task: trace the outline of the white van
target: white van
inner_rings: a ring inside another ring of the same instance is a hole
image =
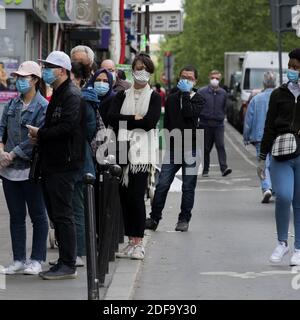
[[[246,102],[249,98],[252,91],[255,90],[263,89],[263,76],[265,72],[271,70],[277,72],[277,85],[279,85],[279,61],[278,52],[246,52],[245,57],[243,62],[242,73],[241,94],[241,98],[242,102]],[[287,77],[286,77],[288,66],[289,59],[287,51],[282,54],[283,81],[283,82],[287,82]]]
[[[227,110],[227,119],[238,131],[243,132],[243,123],[249,100],[251,94],[259,92],[263,89],[263,74],[268,71],[273,71],[277,73],[277,86],[279,86],[279,61],[278,52],[255,52],[247,51],[245,55],[242,67],[241,83],[237,83],[231,95],[229,94]],[[282,54],[283,83],[287,82],[287,74],[289,58],[287,51]]]

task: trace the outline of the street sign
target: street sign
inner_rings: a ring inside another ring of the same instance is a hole
[[[154,11],[150,12],[150,34],[172,34],[179,33],[183,31],[183,12],[179,11]],[[141,24],[142,28],[141,33],[144,33],[145,19],[145,12],[142,13]],[[137,14],[135,11],[133,14],[133,25],[136,31],[137,18]]]
[[[133,4],[131,5],[137,4],[144,5],[158,3],[163,3],[167,0],[148,0],[150,1],[144,0],[125,0],[125,3],[128,4]]]
[[[160,34],[175,33],[179,33],[183,31],[183,25],[182,12],[180,11],[169,11],[163,12],[152,12],[150,13],[151,17],[151,23],[150,30],[151,34]]]
[[[293,31],[292,23],[291,8],[296,5],[297,5],[297,0],[269,0],[270,2],[271,13],[272,21],[272,28],[273,32],[284,32]],[[278,7],[279,9],[279,14],[278,11]]]
[[[296,34],[299,38],[300,36],[300,5],[295,5],[297,6],[292,7],[291,13],[292,17],[292,27],[296,30]]]

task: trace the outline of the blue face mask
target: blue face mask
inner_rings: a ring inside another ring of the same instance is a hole
[[[99,82],[99,81],[94,83],[94,88],[98,95],[101,96],[105,96],[108,92],[110,88],[109,85],[109,83],[101,82],[103,81]]]
[[[288,80],[293,83],[298,83],[299,79],[299,73],[298,71],[289,69],[287,75]]]
[[[20,92],[21,94],[25,94],[30,91],[31,87],[30,83],[28,79],[24,79],[20,78],[16,81],[16,87],[19,93]]]
[[[57,78],[54,73],[54,69],[49,68],[45,68],[42,73],[42,77],[45,82],[45,83],[50,85],[54,83],[57,79]]]

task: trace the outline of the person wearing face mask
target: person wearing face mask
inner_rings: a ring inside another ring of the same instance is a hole
[[[59,257],[57,264],[52,267],[47,271],[41,272],[40,275],[44,280],[51,280],[74,279],[77,275],[75,266],[77,253],[76,228],[72,203],[75,185],[80,178],[82,167],[84,163],[85,151],[85,111],[82,105],[80,89],[73,84],[70,78],[70,73],[72,67],[70,57],[62,51],[54,51],[49,54],[46,60],[40,60],[43,64],[43,70],[42,74],[44,81],[53,87],[53,94],[46,113],[45,124],[40,129],[33,126],[28,126],[29,135],[33,142],[37,142],[39,149],[42,183],[44,196],[48,214],[54,226],[56,237],[58,243]]]
[[[41,79],[41,68],[36,62],[30,61],[26,61],[21,64],[18,70],[11,75],[17,77],[16,86],[20,96],[10,101],[4,108],[0,125],[0,174],[4,191],[5,198],[10,216],[10,226],[13,254],[13,263],[2,271],[7,274],[14,274],[21,271],[25,274],[35,275],[42,271],[41,265],[46,259],[46,255],[48,231],[48,222],[43,197],[41,184],[29,179],[30,163],[32,155],[33,146],[28,136],[28,130],[26,125],[32,125],[36,127],[41,127],[44,123],[46,110],[48,105],[47,101],[41,94],[39,90]],[[30,260],[26,262],[26,205],[33,225],[33,239]]]
[[[101,70],[97,70],[89,82],[88,87],[93,87],[98,96],[99,101],[100,99],[99,108],[100,114],[105,127],[108,127],[108,113],[110,109],[112,101],[116,94],[113,89],[113,77],[111,72],[110,72],[106,69],[99,69]]]
[[[273,91],[271,95],[261,145],[258,165],[257,169],[258,175],[262,180],[266,178],[266,159],[268,154],[271,153],[270,173],[272,182],[273,189],[276,195],[275,210],[275,214],[278,244],[270,257],[270,262],[274,263],[278,263],[282,261],[285,255],[289,254],[288,238],[288,233],[290,221],[291,207],[293,208],[294,217],[293,222],[295,231],[294,250],[289,262],[291,266],[300,265],[300,135],[300,87],[299,83],[300,61],[300,47],[289,53],[288,71],[287,76],[289,81]]]
[[[252,98],[247,108],[244,124],[243,132],[244,144],[247,145],[250,143],[255,146],[258,158],[260,151],[260,147],[264,129],[265,122],[269,104],[271,94],[276,86],[276,75],[273,71],[269,71],[264,74],[263,84],[264,88],[263,92],[259,93]],[[272,196],[272,186],[269,169],[270,163],[270,159],[269,154],[266,159],[266,177],[261,182],[261,189],[263,194],[262,203],[269,203]]]
[[[132,87],[125,91],[121,91],[116,95],[111,108],[108,119],[116,134],[118,145],[125,144],[129,144],[129,148],[120,156],[120,160],[125,155],[125,163],[118,162],[123,165],[123,172],[122,181],[120,187],[120,197],[125,230],[125,235],[129,237],[128,245],[115,255],[120,258],[143,259],[145,252],[143,241],[145,226],[146,214],[145,203],[144,199],[147,186],[148,177],[156,161],[156,126],[159,120],[161,109],[161,100],[159,94],[153,91],[149,84],[150,77],[154,72],[155,67],[149,55],[140,53],[135,58],[132,64],[132,68],[134,83]]]
[[[80,174],[80,178],[75,184],[72,202],[76,227],[77,249],[76,267],[84,267],[84,257],[86,256],[85,225],[84,189],[83,177],[87,174],[91,174],[96,178],[95,159],[95,155],[92,149],[92,142],[98,130],[105,129],[105,128],[100,115],[98,115],[99,101],[96,91],[92,87],[84,88],[87,79],[89,79],[90,75],[85,67],[83,63],[76,62],[72,62],[71,80],[81,91],[83,97],[82,102],[85,113],[86,126],[85,153],[84,165]],[[48,264],[53,265],[57,264],[57,260],[51,260]],[[97,116],[99,116],[99,120],[97,121]]]
[[[209,75],[210,84],[207,86],[198,90],[199,93],[203,96],[206,101],[200,116],[200,125],[204,130],[204,165],[202,175],[204,177],[208,177],[210,164],[210,154],[212,149],[215,144],[217,150],[220,169],[222,174],[224,177],[232,173],[232,169],[229,168],[227,164],[227,158],[225,149],[224,134],[224,121],[226,113],[227,92],[220,87],[220,83],[222,75],[218,70],[212,70]]]
[[[127,81],[122,79],[118,76],[118,72],[115,65],[114,61],[113,61],[109,59],[105,59],[107,60],[103,60],[100,67],[103,69],[107,69],[112,74],[113,78],[113,90],[116,92],[123,91],[128,89],[131,87],[131,83]]]
[[[175,231],[187,232],[192,215],[192,211],[194,204],[195,190],[197,183],[198,169],[200,165],[200,150],[197,141],[197,128],[199,116],[204,103],[204,99],[194,88],[198,78],[198,73],[195,67],[191,66],[187,66],[181,70],[177,86],[178,90],[174,93],[169,95],[165,104],[164,127],[170,135],[174,132],[181,133],[179,141],[166,140],[166,155],[162,166],[151,207],[150,217],[146,221],[146,228],[154,231],[157,229],[159,222],[162,218],[162,212],[164,208],[169,189],[174,179],[177,172],[182,168],[182,195],[180,211],[178,217],[178,221],[175,227]]]

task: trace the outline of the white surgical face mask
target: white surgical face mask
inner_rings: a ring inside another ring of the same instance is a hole
[[[210,82],[211,85],[216,88],[219,86],[220,81],[216,79],[211,79]]]
[[[137,71],[134,71],[133,73],[133,77],[136,83],[143,85],[143,84],[147,84],[149,82],[151,75],[150,73],[145,70],[141,70]]]

